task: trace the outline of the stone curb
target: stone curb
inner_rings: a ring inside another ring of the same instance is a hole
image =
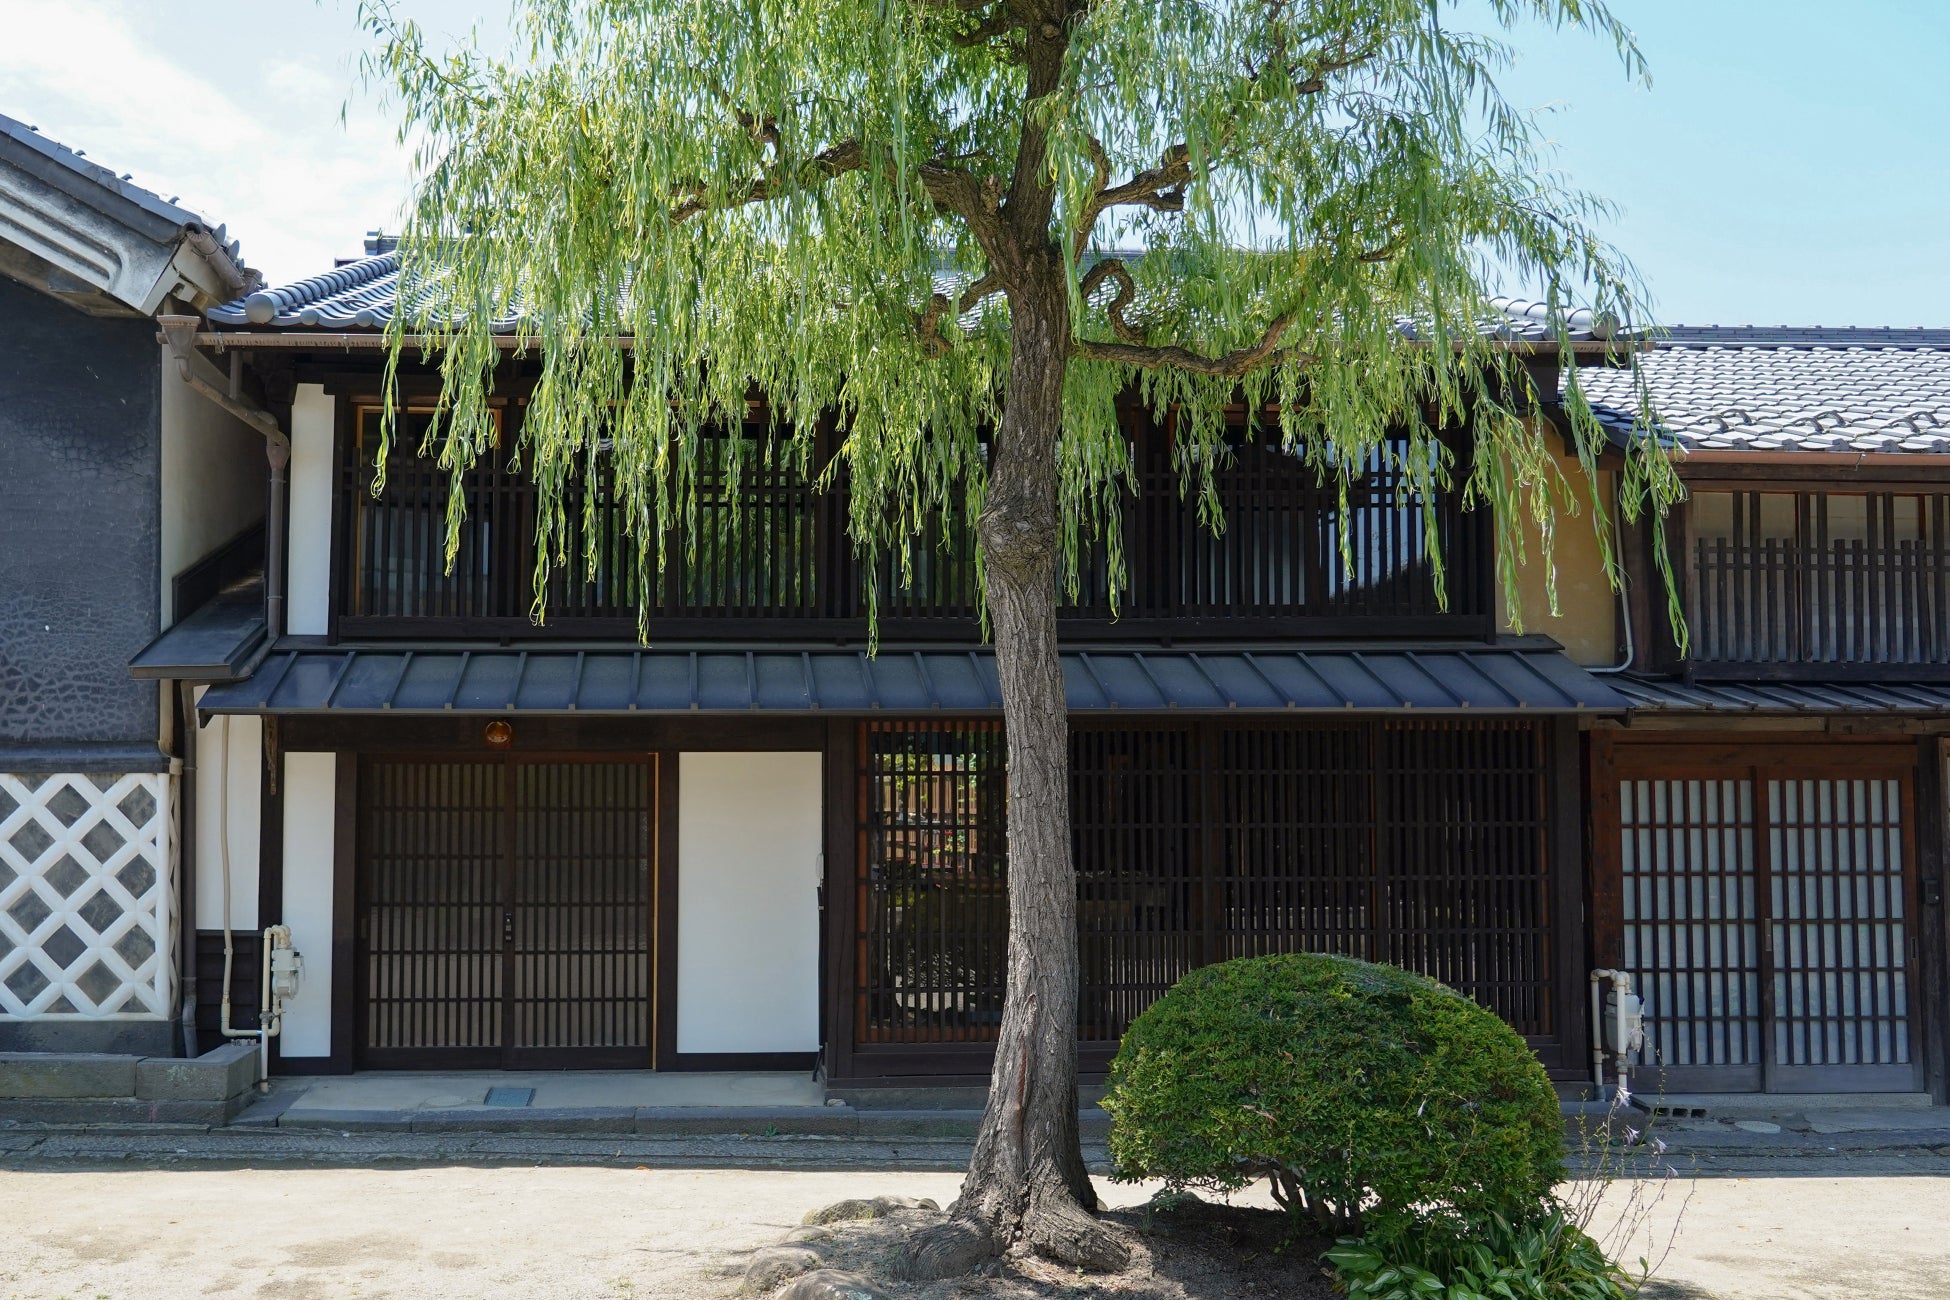
[[[548,1109],[351,1110],[295,1107],[270,1114],[268,1101],[253,1109],[239,1126],[334,1130],[344,1132],[610,1133],[650,1137],[732,1135],[856,1138],[866,1140],[972,1141],[979,1127],[981,1112],[922,1109],[857,1111],[849,1106],[762,1108],[652,1108],[604,1107]],[[1078,1123],[1085,1142],[1103,1142],[1109,1131],[1108,1115],[1081,1110]]]

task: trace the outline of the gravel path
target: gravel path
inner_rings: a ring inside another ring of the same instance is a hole
[[[736,1289],[715,1271],[741,1263],[751,1248],[774,1243],[813,1206],[878,1191],[951,1199],[958,1177],[902,1171],[880,1174],[573,1168],[444,1168],[408,1169],[6,1171],[0,1180],[0,1296],[22,1300],[176,1300],[197,1295],[322,1300],[458,1297],[606,1300],[642,1297],[721,1297]]]
[[[0,1300],[171,1300],[192,1296],[332,1300],[430,1297],[720,1300],[731,1295],[747,1252],[775,1242],[813,1207],[844,1198],[887,1193],[952,1200],[959,1177],[911,1168],[841,1173],[790,1169],[468,1166],[345,1168],[108,1167],[49,1161],[0,1170]],[[1833,1160],[1797,1163],[1796,1176],[1702,1178],[1679,1222],[1677,1243],[1655,1294],[1671,1300],[1938,1300],[1950,1290],[1950,1177],[1876,1173]],[[1139,1188],[1099,1184],[1111,1205],[1143,1199]],[[1677,1199],[1658,1211],[1668,1233]]]

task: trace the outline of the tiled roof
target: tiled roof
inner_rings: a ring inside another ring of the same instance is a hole
[[[1760,451],[1950,453],[1950,329],[1674,326],[1657,331],[1657,348],[1641,357],[1663,433],[1688,451]],[[306,279],[258,291],[207,312],[215,327],[358,332],[383,330],[398,309],[399,259],[388,238],[369,238],[367,255]],[[1594,366],[1577,372],[1601,419],[1622,437],[1632,429],[1637,408],[1629,371]],[[1514,342],[1549,343],[1553,337],[1548,305],[1514,298],[1492,299],[1497,315],[1479,323],[1484,333]],[[1617,333],[1614,321],[1578,310],[1567,318],[1571,342],[1597,348]],[[966,278],[946,270],[935,277],[935,289],[953,297]],[[521,327],[521,315],[510,308],[493,322],[496,332],[513,334]],[[1403,333],[1416,336],[1415,323],[1403,320]]]
[[[366,256],[290,284],[263,289],[208,311],[207,318],[214,325],[234,327],[270,327],[282,330],[373,331],[384,329],[398,309],[400,262],[390,237],[369,236]],[[1494,298],[1492,304],[1498,314],[1479,323],[1484,334],[1509,341],[1547,343],[1554,339],[1547,304],[1512,298]],[[1572,311],[1566,323],[1573,343],[1596,343],[1611,336],[1613,322],[1588,311]],[[953,299],[968,285],[968,274],[943,269],[933,276],[934,290]],[[493,326],[496,332],[513,334],[521,327],[520,314],[511,309],[498,316]],[[1097,295],[1107,301],[1114,295],[1113,287],[1105,284]],[[1413,322],[1402,321],[1403,331],[1413,337],[1416,332]],[[974,313],[962,319],[965,327],[974,325]],[[1126,258],[1138,256],[1134,251],[1118,254]]]
[[[1662,432],[1688,451],[1895,453],[1950,454],[1950,329],[1746,327],[1670,327],[1659,332],[1657,349],[1641,358]],[[1592,369],[1579,372],[1580,381],[1607,424],[1622,434],[1631,429],[1635,405],[1629,373]]]
[[[198,252],[214,266],[225,280],[235,286],[249,288],[262,284],[262,276],[244,263],[238,241],[229,238],[226,226],[210,226],[201,216],[152,191],[131,183],[129,173],[120,175],[78,151],[42,135],[37,127],[0,113],[0,135],[74,176],[133,205],[148,216],[191,235]]]

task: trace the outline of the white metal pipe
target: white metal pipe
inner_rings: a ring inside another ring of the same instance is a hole
[[[219,816],[218,837],[221,868],[222,922],[224,945],[224,964],[220,997],[220,1032],[227,1039],[255,1038],[258,1042],[260,1068],[257,1083],[261,1088],[268,1083],[268,954],[264,962],[264,980],[266,995],[260,1003],[260,1026],[254,1030],[236,1029],[231,1025],[234,952],[230,850],[229,797],[229,779],[231,759],[231,719],[224,719],[222,752],[219,776]]]
[[[1629,972],[1601,967],[1590,972],[1591,1021],[1593,1081],[1601,1095],[1605,1086],[1605,1046],[1602,993],[1603,985],[1609,981],[1613,992],[1613,1049],[1617,1095],[1625,1094],[1630,1063],[1628,1046],[1627,999],[1632,989],[1632,977]]]
[[[1634,666],[1635,652],[1633,621],[1629,601],[1629,577],[1624,566],[1624,539],[1622,525],[1623,471],[1617,474],[1612,511],[1613,557],[1618,568],[1619,582],[1617,608],[1624,635],[1624,653],[1622,661],[1614,665],[1587,668],[1594,675],[1619,674]]]

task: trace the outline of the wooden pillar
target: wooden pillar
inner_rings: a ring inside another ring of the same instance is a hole
[[[1937,736],[1923,736],[1918,742],[1918,768],[1911,822],[1914,828],[1920,909],[1917,940],[1920,952],[1920,1015],[1925,1084],[1937,1105],[1950,1104],[1950,932],[1945,913],[1945,878],[1950,869],[1950,809],[1946,808],[1946,768],[1950,766],[1949,743]]]
[[[829,1080],[850,1078],[854,1027],[855,951],[854,920],[857,904],[857,851],[858,725],[850,720],[832,719],[827,722],[824,775],[823,883],[822,887],[821,1022],[824,1073]]]
[[[1587,835],[1586,858],[1589,866],[1586,889],[1590,962],[1594,968],[1619,968],[1623,961],[1623,903],[1620,837],[1619,778],[1616,767],[1616,733],[1606,728],[1586,733],[1586,770],[1588,774],[1586,814]]]
[[[1587,880],[1584,868],[1586,812],[1583,747],[1576,717],[1559,717],[1551,724],[1547,738],[1547,808],[1551,959],[1550,966],[1554,1005],[1550,1028],[1559,1046],[1559,1069],[1574,1069],[1587,1053],[1587,914]]]

